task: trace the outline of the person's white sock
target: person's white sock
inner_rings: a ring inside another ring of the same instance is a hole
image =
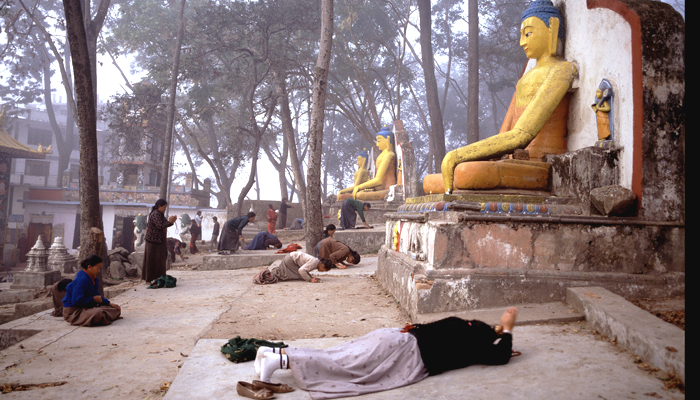
[[[260,346],[257,351],[256,356],[254,363],[254,368],[256,375],[260,375],[260,368],[263,357],[264,357],[264,353],[271,352],[276,354],[280,354],[281,349],[277,348],[270,347],[264,346]]]
[[[269,382],[272,375],[277,369],[288,369],[289,367],[288,356],[285,354],[276,354],[268,352],[264,354],[261,364],[260,371],[260,379],[264,382]]]

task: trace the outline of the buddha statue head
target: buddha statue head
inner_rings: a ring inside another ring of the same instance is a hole
[[[383,126],[376,136],[377,144],[378,149],[383,151],[391,148],[392,142],[392,136],[390,128]]]
[[[564,34],[563,21],[561,13],[553,4],[551,0],[537,0],[531,2],[529,7],[522,15],[520,46],[524,49],[525,53],[528,58],[539,60],[557,55]]]
[[[358,167],[359,169],[366,168],[366,162],[369,156],[368,151],[367,153],[366,148],[362,148],[364,149],[358,153],[357,161]]]

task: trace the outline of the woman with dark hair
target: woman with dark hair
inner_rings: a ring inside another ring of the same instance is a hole
[[[278,217],[278,213],[273,208],[272,204],[270,204],[269,203],[267,212],[268,230],[267,228],[268,233],[273,234],[275,233],[275,229]]]
[[[260,346],[254,366],[262,381],[253,381],[253,385],[264,387],[280,386],[269,382],[272,375],[277,369],[290,369],[299,387],[308,391],[313,400],[355,396],[392,389],[416,383],[430,376],[476,364],[491,365],[500,365],[508,363],[511,357],[520,353],[512,351],[512,334],[517,314],[516,307],[510,307],[502,314],[499,325],[494,328],[479,320],[468,320],[452,317],[426,324],[408,325],[403,328],[383,328],[375,330],[364,336],[325,350],[297,347],[288,347],[281,350]]]
[[[149,215],[145,237],[146,242],[144,254],[143,269],[143,279],[148,283],[166,274],[166,264],[168,255],[167,242],[167,228],[173,225],[177,219],[177,215],[172,215],[166,220],[164,213],[168,205],[167,201],[159,198],[156,202]]]
[[[81,261],[80,265],[82,269],[77,273],[75,279],[66,286],[66,294],[62,301],[63,305],[63,318],[72,325],[85,326],[91,326],[108,325],[121,317],[121,308],[100,295],[98,290],[99,284],[98,276],[102,266],[102,258],[96,255],[91,255]]]

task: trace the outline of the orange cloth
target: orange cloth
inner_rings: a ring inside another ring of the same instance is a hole
[[[302,248],[300,245],[293,243],[291,243],[284,249],[279,250],[275,253],[278,254],[289,253],[293,252]]]

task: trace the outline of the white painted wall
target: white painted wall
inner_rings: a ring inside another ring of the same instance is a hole
[[[614,143],[616,148],[622,148],[619,166],[619,185],[631,189],[632,181],[633,110],[632,77],[631,27],[619,14],[607,9],[587,9],[585,0],[553,0],[556,6],[565,11],[566,19],[565,26],[566,30],[564,58],[575,63],[578,68],[579,74],[571,100],[568,127],[568,149],[572,151],[591,146],[597,141],[597,129],[595,112],[590,107],[594,100],[596,91],[602,79],[608,79],[613,85],[614,97]]]

